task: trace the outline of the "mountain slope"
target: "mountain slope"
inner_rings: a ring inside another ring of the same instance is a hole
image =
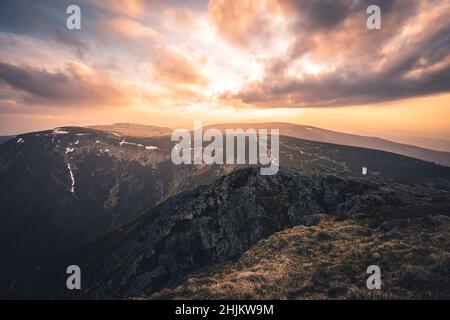
[[[15,136],[0,136],[0,144],[1,144],[13,138]]]
[[[36,264],[49,254],[75,246],[115,227],[127,222],[171,194],[200,182],[208,183],[214,180],[217,174],[214,166],[208,167],[198,170],[190,166],[173,166],[170,160],[171,141],[156,138],[150,141],[144,139],[138,140],[89,129],[72,127],[22,135],[1,145],[0,152],[0,260],[5,262],[0,265],[0,287],[7,285],[13,277],[29,264]]]
[[[423,160],[437,163],[443,165],[450,166],[450,152],[437,151],[411,145],[399,143],[375,137],[371,137],[344,133],[327,130],[311,126],[282,123],[274,122],[276,123],[261,123],[239,124],[222,124],[212,125],[204,128],[217,128],[222,130],[240,128],[247,129],[251,128],[256,129],[262,128],[269,129],[279,129],[281,135],[320,142],[359,147],[380,150],[394,153]]]
[[[450,261],[450,216],[440,215],[395,219],[382,223],[375,223],[364,217],[343,219],[322,215],[311,215],[312,225],[295,227],[281,231],[259,242],[243,254],[237,262],[228,264],[210,272],[190,277],[179,286],[173,289],[165,289],[146,298],[155,299],[329,299],[450,299],[450,280],[448,276]],[[369,265],[377,265],[381,268],[382,290],[367,290],[366,283],[368,276],[366,270]]]
[[[251,128],[256,129],[279,129],[281,135],[320,142],[359,147],[390,152],[443,165],[450,166],[450,153],[448,149],[448,141],[441,139],[437,139],[413,137],[409,139],[405,137],[390,140],[374,137],[338,132],[319,128],[311,126],[285,123],[274,122],[272,123],[256,123],[218,124],[205,126],[205,130],[209,128],[216,128],[221,130],[242,128],[246,130]],[[110,125],[101,125],[91,126],[92,129],[100,130],[134,136],[146,137],[166,135],[170,135],[173,130],[169,128],[147,125],[124,123],[117,123]],[[432,149],[434,145],[437,149]]]
[[[389,135],[385,135],[386,139],[402,143],[416,146],[437,151],[450,152],[450,140],[446,139],[439,138],[421,137],[409,136]]]
[[[173,165],[170,159],[170,152],[175,143],[168,136],[152,137],[132,137],[119,134],[78,127],[67,127],[20,135],[0,146],[0,260],[7,262],[0,265],[0,288],[9,288],[11,283],[30,266],[38,268],[49,255],[69,249],[130,221],[143,212],[181,191],[191,189],[197,186],[211,183],[217,178],[245,166]],[[280,163],[282,167],[290,167],[304,173],[318,173],[337,174],[350,178],[360,175],[362,165],[369,168],[368,179],[391,183],[393,179],[414,185],[419,184],[436,189],[450,190],[450,168],[390,153],[374,150],[322,143],[288,137],[280,137]]]
[[[212,185],[201,186],[191,191],[182,192],[125,226],[115,230],[76,250],[56,258],[42,267],[42,271],[29,275],[23,282],[34,285],[28,288],[33,295],[102,298],[108,297],[121,298],[136,297],[176,285],[191,274],[206,271],[237,259],[254,244],[278,231],[298,225],[309,225],[317,219],[312,215],[319,213],[343,219],[360,215],[371,218],[373,223],[379,228],[388,216],[392,219],[402,219],[426,215],[430,216],[450,212],[450,193],[426,188],[412,188],[405,185],[376,183],[367,179],[353,179],[321,174],[300,174],[293,170],[282,169],[276,176],[261,176],[256,168],[246,168],[220,178]],[[77,293],[69,292],[64,288],[65,266],[74,263],[80,266],[84,273],[83,291]],[[12,293],[20,295],[22,287],[17,283]]]
[[[449,190],[450,186],[450,168],[432,163],[387,152],[370,149],[323,143],[289,137],[282,137],[280,140],[280,165],[288,167],[294,167],[307,172],[321,172],[334,173],[361,174],[361,169],[363,166],[368,168],[368,176],[372,178],[378,177],[383,178],[389,178],[415,184],[419,183],[434,188],[441,188]]]
[[[171,128],[155,126],[148,125],[144,125],[132,123],[116,123],[111,125],[97,125],[91,126],[88,128],[109,132],[113,132],[130,136],[144,137],[148,137],[166,135],[170,135],[173,131]]]

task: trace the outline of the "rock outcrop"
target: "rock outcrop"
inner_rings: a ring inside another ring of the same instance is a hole
[[[381,197],[377,184],[345,179],[332,175],[320,175],[300,174],[290,170],[283,169],[275,176],[260,176],[258,168],[248,168],[218,179],[214,184],[199,187],[192,191],[184,192],[172,198],[134,222],[105,236],[108,240],[100,239],[87,248],[100,256],[93,259],[89,258],[79,262],[87,279],[84,283],[86,289],[81,292],[84,297],[102,297],[126,298],[153,292],[175,284],[188,275],[239,258],[250,246],[280,230],[300,224],[311,224],[311,214],[321,213],[335,215],[374,210],[392,200]],[[98,254],[106,247],[104,253]]]

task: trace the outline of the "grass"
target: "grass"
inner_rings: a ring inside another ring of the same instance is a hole
[[[212,272],[191,277],[177,287],[163,290],[150,296],[151,299],[398,299],[402,298],[411,299],[450,298],[450,218],[443,215],[410,218],[387,232],[370,226],[372,221],[361,219],[337,219],[324,215],[316,215],[319,222],[316,226],[299,226],[277,233],[253,246],[235,263],[228,264]],[[369,290],[366,286],[366,268],[373,263],[381,267],[382,290]]]

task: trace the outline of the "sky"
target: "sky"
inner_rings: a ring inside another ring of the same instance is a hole
[[[0,136],[70,125],[89,125],[129,122],[166,126],[174,128],[191,126],[196,119],[206,123],[278,121],[311,125],[338,131],[376,135],[397,134],[450,139],[450,0],[171,0],[106,0],[100,1],[0,0]],[[66,8],[74,3],[81,8],[81,30],[69,30],[66,26]],[[381,8],[381,30],[371,30],[366,27],[367,7],[374,4]]]

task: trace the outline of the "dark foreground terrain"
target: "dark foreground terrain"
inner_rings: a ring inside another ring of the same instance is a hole
[[[165,289],[146,298],[155,299],[358,299],[448,299],[450,295],[450,252],[450,218],[446,215],[438,215],[396,219],[380,224],[367,217],[358,216],[354,218],[335,218],[325,215],[312,215],[310,226],[301,225],[281,231],[251,247],[237,262],[228,264],[208,273],[190,277],[174,289]],[[368,265],[380,265],[382,278],[382,290],[368,290],[365,285],[369,275],[365,273]]]
[[[247,168],[220,178],[214,183],[178,194],[127,225],[115,230],[84,246],[55,258],[23,278],[23,286],[17,283],[14,292],[46,297],[85,298],[274,298],[278,299],[307,298],[449,298],[449,286],[450,192],[357,178],[346,178],[328,174],[301,174],[292,169],[282,169],[276,176],[260,176],[258,168]],[[73,293],[65,288],[65,266],[78,263],[83,271],[83,290]],[[380,265],[383,277],[383,290],[374,292],[367,290],[365,283],[367,267],[373,264]]]
[[[134,137],[120,133],[75,127],[68,127],[18,136],[0,145],[0,273],[0,298],[277,298],[288,299],[319,298],[449,298],[449,260],[450,168],[388,152],[305,140],[280,136],[280,172],[273,176],[260,176],[258,168],[232,165],[222,166],[192,165],[174,166],[169,157],[174,144],[168,136]],[[381,266],[383,286],[381,291],[368,291],[365,285],[366,269],[372,264]],[[69,291],[66,287],[66,267],[75,264],[82,269],[82,291]],[[368,175],[361,176],[361,166],[369,167]]]

